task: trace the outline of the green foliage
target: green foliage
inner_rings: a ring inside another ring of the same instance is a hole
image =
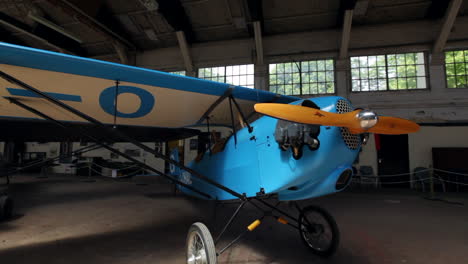
[[[445,54],[447,85],[448,88],[468,88],[468,82],[467,78],[468,72],[468,50],[460,51],[450,51],[445,53]]]
[[[351,57],[351,64],[352,91],[370,91],[393,90],[419,89],[426,88],[426,75],[424,65],[424,53],[407,53],[405,54],[395,54],[372,56]]]
[[[315,61],[307,61],[272,64],[269,65],[270,82],[270,91],[281,94],[290,95],[326,94],[335,93],[334,76],[334,65],[333,60],[317,60]]]

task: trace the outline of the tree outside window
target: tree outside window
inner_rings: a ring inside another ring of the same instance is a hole
[[[457,51],[449,51],[445,53],[445,61],[447,84],[447,88],[468,88],[468,50],[461,50]]]
[[[287,95],[301,95],[324,94],[331,94],[335,93],[334,61],[331,58],[326,60],[319,60],[270,64],[269,67],[269,83],[270,91],[275,93]]]
[[[246,65],[239,65],[225,66],[204,68],[200,68],[198,72],[198,78],[204,79],[237,85],[249,88],[254,88],[254,64],[248,64]]]
[[[351,66],[352,88],[353,92],[377,91],[396,90],[423,89],[427,88],[427,76],[425,66],[424,53],[419,52],[417,53],[393,54],[383,55],[367,56],[351,57]]]

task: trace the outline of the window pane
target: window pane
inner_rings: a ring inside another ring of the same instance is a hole
[[[376,79],[378,76],[377,72],[377,68],[369,68],[369,78],[372,79]]]
[[[406,65],[405,54],[398,54],[396,55],[397,65]]]
[[[450,64],[446,64],[446,75],[449,76],[454,76],[455,74],[455,65],[451,63]]]
[[[464,61],[464,52],[462,51],[455,51],[454,54],[454,62],[459,62],[463,63]]]
[[[392,54],[394,55],[388,55],[387,57],[387,61],[388,65],[392,66],[396,65],[396,55]]]
[[[386,78],[386,69],[383,67],[379,67],[378,70],[378,77],[379,79],[384,78]]]
[[[280,64],[285,66],[285,73],[277,73],[274,78],[271,71],[270,74],[270,79],[275,78],[274,80],[270,80],[270,83],[284,86],[285,94],[296,95],[303,95],[323,93],[334,93],[334,64],[333,60],[317,60],[313,61],[291,62],[282,63]]]
[[[468,88],[467,81],[467,76],[457,76],[456,79],[457,84],[457,88]]]
[[[397,66],[397,77],[406,77],[406,71],[405,66]]]
[[[447,87],[450,88],[457,88],[456,85],[456,80],[454,76],[451,76],[447,77]]]
[[[317,70],[320,71],[324,71],[325,69],[325,61],[317,61]]]
[[[417,75],[416,72],[416,66],[414,65],[409,65],[411,66],[407,66],[406,69],[406,73],[408,77],[413,77]]]
[[[368,67],[368,65],[367,61],[368,61],[366,56],[357,57],[359,58],[359,67]]]
[[[387,90],[387,84],[386,80],[383,80],[379,79],[378,82],[378,89],[382,91],[383,90]]]
[[[358,80],[353,80],[352,83],[352,91],[360,91],[360,81]]]
[[[327,71],[331,71],[334,70],[333,60],[327,60],[326,63],[326,69]]]
[[[359,72],[360,72],[358,68],[354,69],[355,68],[351,69],[351,75],[352,79],[359,79],[360,75]]]
[[[385,56],[383,55],[379,56],[377,56],[377,65],[380,66],[385,66],[386,62],[385,64]]]
[[[415,77],[413,78],[408,78],[407,81],[408,89],[417,89],[417,82]]]
[[[426,77],[418,77],[417,80],[417,88],[423,89],[427,88],[426,83]]]
[[[398,86],[397,85],[397,79],[395,78],[389,78],[388,81],[389,90],[397,90]]]
[[[397,81],[398,86],[398,90],[406,89],[408,88],[407,85],[407,79],[405,78],[398,78]]]
[[[358,68],[359,66],[359,58],[357,57],[352,57],[351,60],[351,68]]]
[[[466,74],[465,69],[465,64],[463,63],[456,63],[455,66],[455,71],[456,75],[464,75]]]
[[[377,91],[378,89],[378,82],[375,78],[374,80],[370,80],[369,83],[369,87],[370,91]]]
[[[454,52],[446,52],[445,55],[445,62],[448,63],[453,63],[454,61]]]

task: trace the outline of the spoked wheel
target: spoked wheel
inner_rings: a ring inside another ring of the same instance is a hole
[[[13,201],[9,196],[5,195],[1,196],[0,197],[0,221],[5,220],[7,220],[11,218],[13,214]]]
[[[210,232],[207,227],[202,223],[199,222],[192,224],[188,232],[186,245],[187,251],[187,264],[216,264],[217,260],[216,251],[213,239]]]
[[[303,209],[299,217],[299,230],[301,238],[305,245],[310,248],[313,252],[315,254],[322,257],[328,257],[335,253],[336,250],[339,243],[339,231],[336,223],[330,214],[322,208],[314,206],[310,206]]]

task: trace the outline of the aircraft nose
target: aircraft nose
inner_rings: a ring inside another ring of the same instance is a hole
[[[368,110],[361,110],[357,115],[358,120],[359,118],[359,125],[364,129],[369,129],[376,125],[378,121],[378,117],[376,113],[372,111]]]

